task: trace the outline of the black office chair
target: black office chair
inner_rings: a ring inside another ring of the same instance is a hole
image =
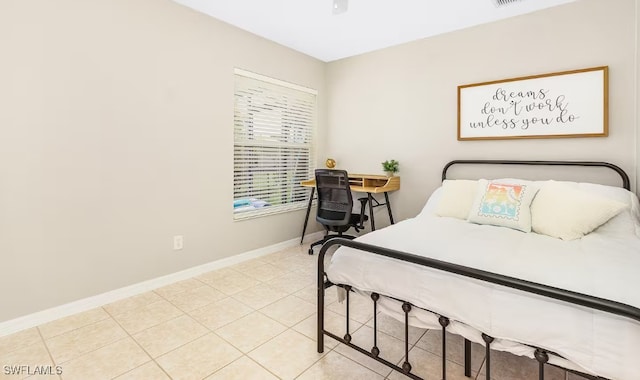
[[[317,211],[316,220],[323,225],[326,231],[324,238],[311,244],[308,253],[312,256],[314,247],[323,244],[328,240],[334,237],[338,236],[354,240],[354,236],[346,235],[342,234],[352,227],[358,232],[364,228],[364,222],[368,220],[368,216],[364,214],[368,198],[359,198],[361,205],[360,214],[353,214],[353,201],[347,172],[342,170],[316,169],[315,173],[317,194]],[[330,232],[335,232],[336,234],[330,235]]]

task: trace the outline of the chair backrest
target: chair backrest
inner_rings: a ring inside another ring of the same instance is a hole
[[[316,220],[320,223],[327,226],[344,226],[350,223],[353,205],[353,201],[347,172],[342,170],[316,169],[315,173],[318,202]]]

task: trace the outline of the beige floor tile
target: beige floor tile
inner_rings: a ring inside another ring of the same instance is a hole
[[[28,365],[32,373],[35,367],[56,371],[56,363],[62,371],[62,376],[49,375],[29,377],[29,379],[82,379],[107,378],[130,379],[193,379],[274,379],[278,377],[306,379],[375,379],[389,373],[388,379],[398,379],[404,376],[326,336],[324,354],[317,354],[316,279],[317,254],[309,257],[305,244],[182,281],[99,308],[51,322],[38,327],[0,338],[0,365]],[[409,355],[416,374],[432,379],[441,378],[441,332],[437,330],[426,332],[411,328],[409,341],[416,344]],[[492,351],[492,380],[522,380],[537,379],[537,361],[508,354]],[[378,342],[382,355],[402,365],[404,352],[404,324],[382,314],[378,320],[379,335]],[[354,342],[370,350],[373,307],[369,297],[352,294],[350,329]],[[325,328],[341,337],[345,332],[345,305],[337,303],[335,287],[325,291]],[[448,379],[469,380],[463,376],[462,338],[448,333],[447,341]],[[484,380],[484,347],[474,344],[472,354],[472,367],[477,380]],[[546,373],[546,380],[565,380],[565,371],[549,367]],[[24,378],[23,374],[9,378],[0,372],[0,379]],[[579,376],[569,375],[567,380],[578,380]],[[125,330],[133,334],[133,340]]]
[[[442,379],[442,358],[438,356],[423,350],[415,346],[409,353],[410,362],[412,367],[411,372],[425,379]],[[447,360],[446,366],[447,376],[447,380],[470,380],[470,378],[464,376],[464,368],[461,366]],[[408,379],[408,377],[399,372],[394,370],[387,378],[391,380]],[[405,359],[401,359],[396,364],[400,367]],[[471,379],[475,377],[475,373],[472,373]],[[509,379],[512,380],[519,380],[517,379]]]
[[[223,268],[219,269],[213,271],[202,274],[194,278],[205,283],[210,284],[215,281],[233,275],[239,274],[239,272],[228,267]]]
[[[58,375],[59,367],[47,365],[41,365],[39,366],[26,366],[21,369],[13,368],[9,368],[7,374],[4,373],[3,367],[0,367],[0,379],[5,380],[16,380],[20,379],[37,380],[59,380],[62,378]]]
[[[40,368],[39,372],[36,371],[34,374],[25,379],[32,380],[60,380],[61,376],[57,374],[61,369],[56,366],[49,367],[45,366]],[[2,379],[2,376],[0,376],[0,379]]]
[[[107,312],[112,315],[121,314],[147,305],[161,300],[162,299],[159,295],[152,291],[150,291],[109,304],[103,307]]]
[[[249,260],[248,260],[238,264],[231,266],[230,268],[239,272],[244,273],[255,268],[256,268],[264,265],[268,263],[262,258],[257,258]]]
[[[346,326],[345,317],[329,311],[325,311],[325,330],[326,330],[340,337],[344,337],[346,330]],[[293,327],[294,330],[299,332],[312,339],[315,341],[317,337],[317,318],[315,313]],[[332,349],[339,344],[339,342],[325,335],[324,339],[325,341],[325,348]],[[363,326],[359,322],[351,320],[349,328],[353,332]]]
[[[291,327],[315,313],[316,309],[314,305],[294,296],[288,296],[277,301],[261,309],[259,311],[286,326]]]
[[[190,312],[188,314],[211,330],[215,330],[221,327],[237,320],[253,312],[255,310],[232,298],[226,298]]]
[[[258,280],[245,274],[234,271],[235,273],[222,278],[215,279],[206,283],[220,291],[228,295],[232,295],[240,292],[260,284],[262,283]]]
[[[460,365],[464,365],[464,338],[459,335],[447,333],[447,359]],[[416,346],[441,357],[442,349],[442,332],[438,330],[428,330],[416,344]],[[471,360],[471,367],[473,371],[477,372],[484,361],[485,347],[476,343],[472,343]]]
[[[154,292],[165,298],[170,297],[188,290],[202,286],[204,283],[194,278],[181,281],[159,288],[154,290]]]
[[[384,333],[378,332],[377,337],[377,346],[380,351],[379,357],[396,364],[400,359],[404,357],[404,342]],[[388,376],[391,371],[387,366],[345,345],[340,344],[333,350],[351,359],[384,376]],[[369,352],[373,347],[373,329],[367,326],[363,326],[352,334],[352,343],[359,346]]]
[[[283,275],[291,271],[291,269],[279,267],[268,263],[263,263],[263,265],[258,266],[245,270],[243,273],[260,281],[265,282],[273,279]]]
[[[292,379],[299,375],[322,357],[325,353],[318,353],[315,341],[293,330],[288,330],[257,348],[249,353],[248,356],[273,373],[282,379]]]
[[[305,240],[303,244],[297,244],[293,246],[288,247],[282,250],[281,252],[289,252],[293,254],[302,253],[306,254],[307,251],[311,242],[312,241]]]
[[[208,333],[210,331],[188,315],[183,315],[175,319],[165,322],[133,335],[133,337],[151,357],[155,358],[198,338]]]
[[[369,380],[384,379],[382,376],[359,364],[335,352],[330,352],[296,379],[303,380],[342,380],[346,379],[353,380]]]
[[[304,252],[306,255],[298,255],[293,259],[300,260],[308,260],[307,262],[314,267],[317,268],[319,260],[319,253],[322,247],[315,246],[314,249],[314,253],[311,255],[308,254],[308,249]],[[334,246],[328,250],[325,255],[324,265],[325,269],[329,267],[331,263],[331,259],[333,255],[338,248],[337,246]]]
[[[274,289],[264,284],[260,284],[233,295],[233,298],[255,309],[259,309],[264,307],[288,295],[287,293]]]
[[[244,317],[217,330],[215,332],[223,338],[245,353],[250,351],[286,330],[285,326],[258,312],[254,312]]]
[[[2,337],[0,337],[0,357],[3,357],[10,352],[33,345],[34,344],[43,341],[37,328],[31,328],[13,334]]]
[[[187,379],[185,380],[200,379],[210,375],[242,356],[242,353],[215,334],[210,333],[198,339],[160,357],[155,361],[175,380]]]
[[[296,272],[305,270],[311,267],[310,263],[302,262],[298,260],[292,256],[287,258],[272,261],[271,264],[280,268],[290,271],[296,271]]]
[[[110,318],[109,314],[102,308],[97,308],[76,314],[50,322],[38,327],[44,339],[46,339],[65,333],[72,330],[96,323],[102,320]]]
[[[317,270],[315,265],[311,266],[307,266],[299,268],[296,272],[309,276],[313,278],[315,283],[317,276]]]
[[[112,343],[125,337],[127,333],[112,319],[111,318],[77,329],[65,333],[46,340],[46,343],[53,358],[57,364],[61,364]]]
[[[0,379],[8,378],[9,379],[21,379],[37,373],[43,373],[43,371],[48,371],[48,373],[56,374],[59,369],[54,364],[42,340],[28,346],[23,346],[8,353],[3,354],[0,358]],[[55,377],[51,375],[44,375],[50,378]]]
[[[297,252],[290,250],[292,249],[287,249],[278,252],[263,256],[262,259],[264,262],[271,263],[282,260],[284,260],[297,254]]]
[[[294,270],[299,271],[305,269],[312,268],[316,268],[318,260],[317,254],[313,255],[308,255],[308,248],[303,252],[297,253],[287,258],[287,260],[283,260],[280,262],[287,262]],[[276,265],[276,263],[273,264]]]
[[[306,287],[315,284],[315,277],[310,276],[299,272],[290,272],[275,278],[266,282],[266,284],[276,289],[284,292],[289,294],[297,292]]]
[[[117,380],[165,380],[163,379],[169,380],[170,379],[166,373],[154,362],[149,362],[145,364],[121,375],[115,378]]]
[[[394,318],[382,313],[378,313],[377,322],[378,331],[383,332],[396,338],[404,341],[405,337],[405,323],[399,321]],[[409,326],[409,341],[410,345],[414,345],[425,333],[427,329],[416,328],[418,327]],[[373,318],[368,321],[366,325],[373,328],[374,323]]]
[[[186,291],[167,297],[169,301],[182,310],[186,312],[202,307],[227,297],[226,295],[210,286],[204,285],[199,287],[190,289]]]
[[[62,377],[64,380],[107,379],[112,378],[127,372],[149,361],[149,356],[129,337],[128,337],[74,359],[66,363],[62,364],[63,370]]]
[[[535,380],[539,378],[538,369],[538,363],[536,360],[521,356],[517,356],[509,353],[491,350],[491,379],[496,380],[510,380],[514,379],[523,380]],[[550,366],[545,366],[545,380],[565,380],[566,371]],[[479,372],[484,375],[486,371],[484,363]]]
[[[254,380],[277,380],[278,378],[249,358],[243,355],[241,358],[228,365],[205,379],[206,380],[245,380],[249,379]]]
[[[114,315],[113,318],[120,323],[125,330],[131,334],[134,334],[141,331],[177,317],[178,316],[184,314],[182,312],[168,301],[161,299],[161,300],[121,314]]]
[[[317,284],[313,284],[306,287],[296,292],[294,295],[316,305],[317,303]],[[325,293],[324,297],[325,307],[337,301],[338,299],[336,287],[330,287],[332,288],[325,289]]]

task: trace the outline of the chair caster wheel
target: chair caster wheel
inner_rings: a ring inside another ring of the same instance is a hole
[[[313,255],[314,253],[312,248],[309,248],[308,253],[309,255]]]

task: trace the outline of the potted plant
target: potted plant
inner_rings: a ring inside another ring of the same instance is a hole
[[[391,159],[393,160],[389,160],[382,162],[382,166],[388,177],[391,177],[395,175],[393,174],[399,171],[399,162],[395,160]]]

